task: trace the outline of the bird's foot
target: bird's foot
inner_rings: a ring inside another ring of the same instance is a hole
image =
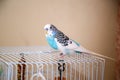
[[[62,53],[60,53],[60,58],[64,58],[65,55]]]
[[[60,56],[64,55],[62,54],[64,53],[60,53]]]

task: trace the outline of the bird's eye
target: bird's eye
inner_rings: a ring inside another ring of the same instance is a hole
[[[52,29],[52,26],[50,26],[50,29]]]

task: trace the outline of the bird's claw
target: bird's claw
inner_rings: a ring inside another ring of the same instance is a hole
[[[60,56],[63,56],[63,53],[60,53]]]
[[[64,58],[65,55],[62,53],[60,53],[60,58]]]

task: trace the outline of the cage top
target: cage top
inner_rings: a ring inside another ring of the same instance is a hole
[[[18,64],[19,62],[24,63],[45,63],[43,64],[48,63],[56,63],[60,60],[64,60],[64,62],[71,63],[78,62],[76,63],[89,62],[101,62],[105,61],[104,59],[99,57],[88,54],[80,53],[82,54],[77,54],[75,53],[66,55],[63,57],[60,56],[60,52],[59,51],[55,51],[48,47],[40,47],[36,46],[38,47],[0,47],[0,61],[8,63],[16,63]],[[22,52],[22,56],[21,54]]]

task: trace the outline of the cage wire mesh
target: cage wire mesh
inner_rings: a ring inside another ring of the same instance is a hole
[[[104,75],[105,59],[96,56],[85,54],[72,54],[64,56],[64,58],[62,58],[59,56],[60,52],[54,51],[50,51],[50,49],[41,47],[17,47],[13,48],[9,47],[3,47],[1,48],[0,49],[0,80],[104,80]]]

